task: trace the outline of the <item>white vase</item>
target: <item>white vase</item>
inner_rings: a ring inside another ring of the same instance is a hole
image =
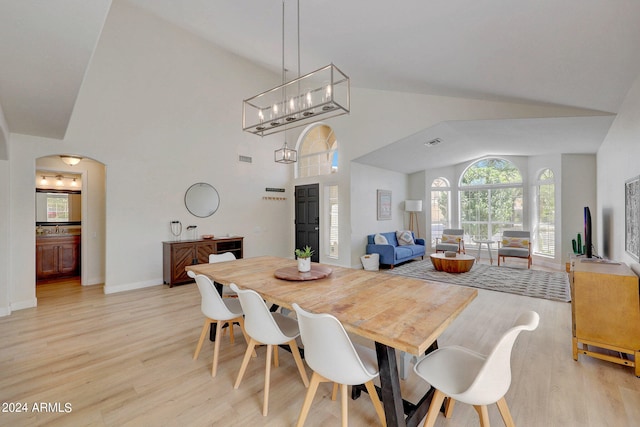
[[[311,268],[311,259],[309,258],[297,258],[298,264],[298,271],[301,272],[309,272]]]

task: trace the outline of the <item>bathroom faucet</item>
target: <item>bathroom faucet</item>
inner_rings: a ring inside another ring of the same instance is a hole
[[[56,225],[55,228],[55,233],[58,234],[59,234],[59,225]]]

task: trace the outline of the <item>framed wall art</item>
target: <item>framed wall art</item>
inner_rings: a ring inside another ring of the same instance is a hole
[[[392,220],[392,192],[388,190],[377,190],[377,220]]]
[[[636,261],[640,259],[640,175],[625,182],[625,248],[627,253],[633,257]]]

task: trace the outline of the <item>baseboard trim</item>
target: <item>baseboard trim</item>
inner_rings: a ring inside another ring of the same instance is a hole
[[[161,285],[163,283],[162,279],[152,279],[154,280],[117,285],[111,285],[105,284],[104,289],[104,294],[109,294],[139,289],[155,286]]]
[[[24,309],[37,307],[37,298],[33,298],[33,299],[24,301],[14,302],[10,304],[9,313],[10,315],[12,311],[14,311]]]

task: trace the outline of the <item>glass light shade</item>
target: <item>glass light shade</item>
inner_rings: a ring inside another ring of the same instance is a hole
[[[66,164],[70,166],[74,166],[78,164],[82,159],[81,157],[73,156],[60,156],[61,160]]]
[[[421,212],[422,210],[422,200],[406,200],[405,203],[405,211],[408,212]]]
[[[286,142],[285,142],[283,147],[281,149],[275,150],[274,154],[274,158],[275,162],[287,164],[289,163],[293,163],[297,161],[297,150],[289,149]]]
[[[350,113],[350,82],[349,77],[342,73],[333,63],[243,101],[243,130],[262,136],[268,135],[328,118]]]

